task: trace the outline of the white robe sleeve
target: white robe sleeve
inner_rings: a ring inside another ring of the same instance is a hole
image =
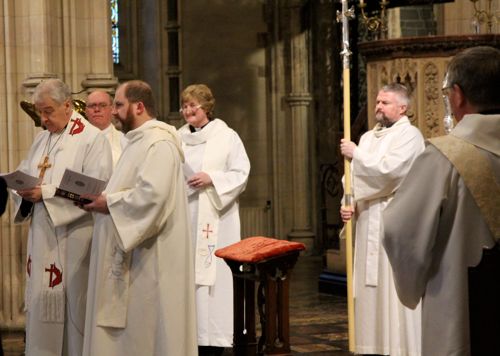
[[[92,140],[88,144],[84,146],[86,151],[83,162],[82,173],[95,178],[108,181],[112,172],[112,161],[111,150],[108,142],[104,135],[99,134]],[[55,195],[56,186],[52,184],[45,184],[41,186],[43,199],[45,205],[55,227],[66,225],[79,219],[89,213],[75,206],[73,201],[68,199],[62,198]]]
[[[242,142],[238,135],[235,133],[232,139],[230,151],[226,164],[225,170],[205,172],[212,178],[213,187],[206,188],[210,200],[214,207],[220,211],[232,204],[245,189],[247,183],[250,170],[250,162]]]
[[[180,171],[180,159],[177,151],[173,144],[167,141],[158,141],[149,148],[145,157],[136,157],[142,161],[137,174],[137,180],[132,188],[121,191],[107,194],[106,198],[109,211],[118,233],[118,245],[124,252],[129,252],[145,240],[154,236],[158,236],[158,232],[163,228],[174,207],[176,189],[184,189],[178,185]]]
[[[35,138],[35,139],[30,149],[27,157],[24,161],[23,159],[17,168],[18,170],[28,174],[33,175],[33,174],[30,170],[30,160],[34,156],[40,145],[42,134],[43,133],[39,133]],[[14,209],[15,213],[14,220],[15,223],[21,223],[27,220],[31,217],[31,211],[25,215],[23,215],[20,208],[22,203],[23,203],[23,199],[13,190],[12,198],[15,207]],[[29,204],[29,201],[24,201],[24,204]]]
[[[11,197],[13,201],[14,207],[15,205],[14,212],[15,212],[14,219],[14,223],[21,223],[28,220],[31,216],[32,210],[28,213],[27,211],[25,215],[22,214],[21,204],[23,203],[22,196],[18,195],[16,191],[12,191]],[[28,168],[29,164],[28,160],[23,160],[20,164],[17,169],[21,171],[29,174]],[[24,201],[24,204],[29,204],[29,201]]]
[[[394,276],[397,293],[402,303],[408,307],[415,308],[423,295],[431,272],[433,251],[436,241],[441,210],[446,203],[448,177],[452,172],[449,162],[441,155],[435,153],[435,148],[429,146],[421,156],[417,158],[408,175],[390,203],[383,213],[384,233],[383,243],[392,267]]]
[[[363,148],[362,140],[358,147],[354,150],[353,161],[353,176],[355,193],[354,196],[356,200],[370,200],[388,196],[394,192],[398,187],[403,179],[407,174],[415,157],[424,150],[424,143],[422,137],[417,130],[404,130],[399,137],[393,142],[385,154],[380,158],[376,153]]]

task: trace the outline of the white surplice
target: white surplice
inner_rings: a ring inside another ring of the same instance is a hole
[[[25,303],[26,311],[26,356],[41,356],[80,355],[82,350],[90,248],[93,225],[92,215],[76,207],[71,200],[54,196],[55,189],[59,184],[66,168],[108,181],[112,170],[112,162],[109,144],[99,130],[74,111],[71,118],[63,134],[52,134],[49,147],[48,143],[50,132],[44,131],[37,135],[26,160],[20,164],[19,169],[33,176],[38,176],[40,171],[38,167],[50,148],[49,163],[53,166],[47,169],[41,186],[43,201],[34,204],[31,215],[23,217],[19,208],[21,201],[20,196],[14,195],[17,202],[16,223],[31,217],[31,221],[28,239]]]
[[[210,176],[213,186],[191,193],[188,198],[191,213],[193,240],[196,245],[197,280],[196,291],[198,332],[198,345],[228,347],[232,345],[233,339],[233,291],[232,274],[225,261],[213,255],[216,250],[240,241],[240,225],[238,197],[245,189],[250,169],[250,163],[242,142],[237,133],[219,119],[215,119],[206,125],[202,130],[192,133],[187,124],[180,129],[187,165],[193,173],[203,171]],[[210,240],[208,246],[200,246],[205,240]],[[212,234],[217,235],[212,241]]]
[[[423,154],[417,159],[394,199],[383,214],[386,226],[384,244],[394,271],[394,276],[399,297],[404,304],[413,307],[422,299],[422,355],[429,356],[456,355],[466,356],[470,354],[468,294],[468,267],[476,266],[480,262],[483,248],[491,248],[495,243],[491,232],[463,180],[448,159],[432,145],[428,145]],[[451,133],[477,146],[490,162],[497,182],[500,182],[500,115],[476,115],[465,115]],[[497,276],[491,276],[493,281]]]
[[[413,311],[403,306],[398,299],[389,262],[380,242],[383,230],[381,214],[393,196],[414,160],[424,150],[424,140],[419,130],[410,123],[407,117],[402,117],[389,128],[382,128],[377,124],[375,128],[362,136],[353,156],[352,167],[353,191],[357,221],[355,239],[354,274],[355,326],[356,352],[364,354],[381,354],[395,356],[420,356],[420,310]]]
[[[113,166],[115,166],[127,141],[124,136],[124,135],[121,131],[117,130],[113,124],[111,124],[102,131],[109,143],[111,147],[112,156],[113,160]]]
[[[181,167],[183,159],[180,141],[174,127],[156,120],[151,120],[126,134],[128,142],[109,182],[105,192],[110,214],[97,214],[92,245],[84,347],[83,355],[90,356],[104,355],[109,356],[141,355],[158,356],[184,356],[197,354],[193,250],[190,237],[190,224],[184,179]]]

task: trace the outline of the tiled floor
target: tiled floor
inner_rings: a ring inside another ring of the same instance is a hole
[[[346,298],[327,294],[318,294],[318,278],[322,270],[322,258],[315,256],[301,256],[293,271],[291,280],[290,301],[290,326],[292,355],[321,356],[346,356],[351,355],[348,351],[347,331]],[[5,356],[19,356],[23,355],[24,346],[20,335],[4,335]],[[226,350],[225,355],[232,355],[231,350]]]
[[[290,326],[292,355],[297,355],[320,356],[318,355],[345,356],[349,355],[347,335],[347,306],[345,297],[318,293],[318,278],[323,269],[321,257],[309,257],[300,257],[292,274],[290,296]]]

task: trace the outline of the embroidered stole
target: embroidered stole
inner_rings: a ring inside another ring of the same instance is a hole
[[[37,210],[37,217],[39,224],[43,224],[50,227],[54,231],[54,235],[49,237],[52,246],[45,251],[42,261],[37,260],[33,261],[33,240],[39,238],[37,229],[30,226],[31,234],[28,244],[28,249],[26,271],[26,276],[27,284],[25,294],[25,306],[26,310],[31,309],[33,294],[33,283],[41,283],[39,304],[40,310],[40,321],[52,323],[64,323],[66,298],[65,291],[65,261],[66,257],[67,239],[58,237],[58,229],[53,226],[52,220],[47,210],[44,205],[39,203]],[[55,155],[63,148],[65,139],[63,136],[67,130],[61,133],[62,141],[53,152],[47,152],[46,157],[50,157],[52,162],[56,162]],[[32,273],[36,273],[41,279],[32,279]],[[33,268],[40,269],[35,272]],[[36,208],[31,203],[32,209]],[[40,156],[43,157],[44,151]],[[54,172],[50,172],[50,176]]]
[[[199,191],[198,212],[196,231],[195,278],[195,283],[199,285],[211,286],[215,284],[216,276],[216,258],[214,253],[217,248],[219,225],[219,210],[223,208],[214,187],[211,186]],[[227,125],[222,121],[217,119],[201,131],[191,134],[187,134],[181,135],[185,144],[190,145],[206,143],[203,159],[202,168],[203,172],[219,171],[224,169],[229,152],[230,144],[229,139],[232,137],[227,129]]]
[[[496,180],[490,163],[486,157],[472,144],[457,137],[450,134],[450,135],[430,139],[429,142],[435,146],[453,165],[458,172],[472,196],[495,239],[498,244],[500,241],[500,206],[499,202],[500,192],[500,185]]]
[[[127,324],[127,314],[130,280],[130,270],[132,258],[132,252],[124,252],[118,245],[115,239],[118,233],[113,225],[112,230],[107,232],[111,238],[107,239],[105,250],[104,271],[104,276],[99,276],[96,288],[101,290],[97,306],[96,324],[102,327],[125,328]],[[110,221],[111,217],[107,216],[107,217]]]

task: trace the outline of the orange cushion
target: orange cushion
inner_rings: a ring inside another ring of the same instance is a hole
[[[297,242],[292,242],[285,240],[280,240],[273,238],[263,237],[257,236],[259,237],[250,237],[223,248],[216,250],[215,255],[220,258],[232,260],[245,263],[262,261],[274,257],[286,254],[291,251],[301,250],[305,250],[305,244]]]

